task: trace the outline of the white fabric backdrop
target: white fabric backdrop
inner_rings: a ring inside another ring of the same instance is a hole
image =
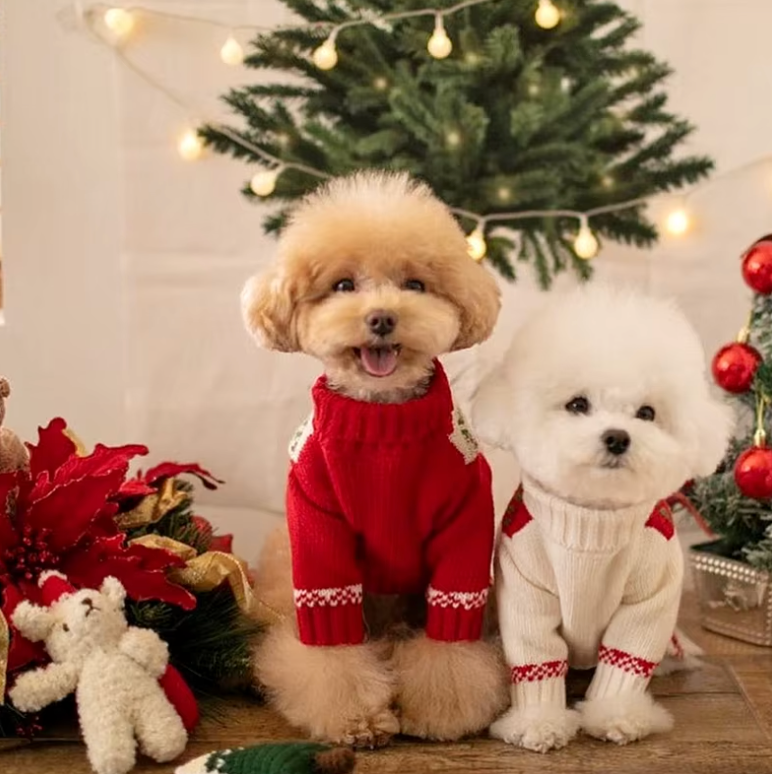
[[[171,103],[56,15],[70,4],[60,0],[7,0],[3,26],[3,144],[4,258],[7,324],[0,332],[0,367],[13,381],[8,423],[30,438],[35,426],[60,413],[90,442],[143,441],[151,447],[153,459],[197,460],[228,481],[219,493],[202,494],[201,503],[223,529],[235,530],[238,550],[251,557],[282,511],[287,439],[308,408],[308,390],[319,370],[303,357],[260,352],[252,346],[241,326],[237,298],[245,277],[271,261],[274,243],[260,234],[263,209],[246,203],[237,191],[249,174],[241,164],[215,155],[191,164],[180,161],[174,145],[180,132],[202,115],[223,114],[217,98],[227,87],[256,79],[256,74],[223,66],[217,54],[228,32],[203,25],[148,21],[130,43],[131,58],[194,105],[193,116]],[[639,42],[674,65],[670,104],[700,127],[689,150],[711,153],[724,171],[770,153],[772,63],[768,55],[768,31],[772,25],[772,4],[765,0],[628,0],[622,3],[646,20]],[[748,295],[738,273],[738,255],[750,241],[771,229],[772,164],[717,182],[694,197],[696,228],[684,239],[666,238],[650,253],[610,245],[596,261],[598,274],[678,297],[699,328],[709,352],[732,337],[745,317]],[[516,325],[541,298],[525,272],[518,285],[505,287],[504,309],[494,338],[486,347],[448,359],[451,373],[465,372],[458,388],[463,398],[473,386],[477,374],[499,355]],[[284,9],[271,0],[147,0],[150,7],[237,23],[271,24],[284,22]],[[497,502],[502,505],[516,483],[516,471],[505,455],[493,455]],[[672,199],[653,205],[659,216],[675,203]]]

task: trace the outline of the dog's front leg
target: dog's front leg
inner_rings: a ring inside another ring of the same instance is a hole
[[[559,599],[548,590],[531,582],[520,570],[513,558],[511,537],[505,533],[502,538],[497,564],[497,591],[498,614],[505,653],[511,670],[511,708],[490,727],[491,735],[511,744],[541,753],[566,746],[577,733],[579,726],[579,714],[566,706],[565,676],[568,670],[568,646],[559,633],[562,618]]]
[[[585,701],[578,706],[582,716],[582,727],[585,732],[600,739],[625,744],[672,728],[673,720],[667,710],[655,703],[646,690],[653,672],[665,652],[676,623],[682,583],[682,553],[677,539],[664,536],[655,530],[647,529],[643,541],[642,556],[628,584],[628,590],[622,604],[613,617],[604,635],[599,654],[599,662]]]

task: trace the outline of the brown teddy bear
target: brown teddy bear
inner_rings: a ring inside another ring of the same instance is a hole
[[[11,472],[16,470],[28,468],[29,460],[27,449],[17,435],[9,429],[2,426],[5,415],[5,400],[10,394],[10,386],[7,379],[0,377],[0,473]]]

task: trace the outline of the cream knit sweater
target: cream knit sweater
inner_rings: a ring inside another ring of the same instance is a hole
[[[598,511],[575,506],[553,496],[526,478],[505,513],[497,561],[497,596],[501,631],[507,660],[511,668],[513,705],[522,709],[540,703],[566,708],[565,678],[568,668],[597,668],[586,696],[590,700],[644,691],[673,634],[679,606],[683,569],[681,549],[675,536],[670,510],[664,503],[650,504],[612,511]]]

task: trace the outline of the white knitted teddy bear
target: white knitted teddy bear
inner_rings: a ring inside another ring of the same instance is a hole
[[[187,743],[187,732],[180,717],[158,682],[168,665],[168,648],[154,631],[128,626],[123,609],[125,589],[117,579],[107,576],[99,590],[83,589],[76,591],[59,572],[42,573],[40,584],[47,607],[38,606],[24,600],[14,611],[12,621],[21,634],[32,641],[44,641],[52,663],[19,676],[9,694],[14,705],[23,712],[34,712],[76,691],[80,724],[91,765],[98,774],[125,774],[133,768],[136,758],[136,738],[143,753],[160,762],[170,761],[183,752]]]

